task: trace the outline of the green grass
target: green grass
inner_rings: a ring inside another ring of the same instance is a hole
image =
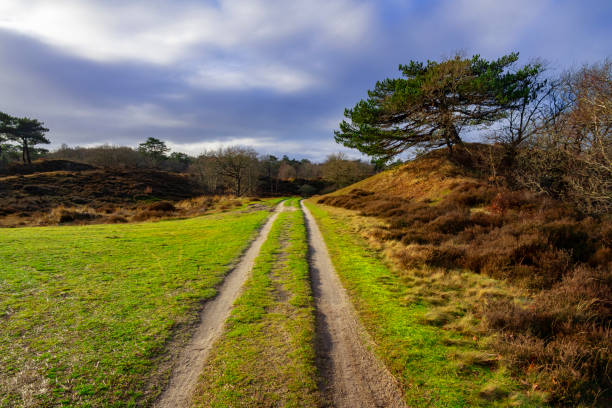
[[[144,403],[157,395],[165,372],[156,379],[150,379],[163,358],[168,342],[195,322],[201,302],[211,297],[231,264],[245,248],[269,214],[266,210],[247,213],[230,212],[191,219],[123,225],[97,225],[77,227],[43,227],[0,230],[0,407],[28,406],[121,407]]]
[[[194,405],[204,407],[318,407],[320,399],[317,389],[317,375],[314,350],[314,312],[306,257],[307,251],[306,234],[302,212],[297,210],[280,213],[257,259],[251,276],[245,284],[244,292],[236,302],[224,334],[214,347],[200,383]],[[297,207],[297,198],[286,202],[287,207]]]
[[[407,404],[414,407],[533,406],[538,406],[537,402],[528,399],[504,368],[495,368],[497,356],[487,353],[478,339],[464,336],[436,326],[444,324],[447,317],[431,304],[421,301],[413,301],[414,294],[409,282],[387,266],[380,252],[369,247],[365,239],[351,231],[348,218],[308,202],[307,205],[317,220],[336,269],[349,293],[368,331],[373,337],[376,347],[375,352],[386,364],[402,384]]]
[[[288,207],[299,208],[299,205],[300,199],[296,197],[291,197],[293,198],[290,198],[285,201],[285,206]]]

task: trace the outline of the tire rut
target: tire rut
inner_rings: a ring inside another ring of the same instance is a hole
[[[199,378],[202,372],[211,347],[223,332],[224,323],[229,316],[233,305],[239,294],[244,283],[248,277],[263,244],[267,238],[271,228],[279,213],[284,210],[284,202],[280,202],[255,239],[244,254],[237,265],[225,278],[218,291],[218,295],[206,303],[200,314],[200,322],[187,346],[180,354],[174,366],[168,385],[153,406],[157,408],[177,408],[189,406]]]
[[[309,246],[309,258],[313,292],[317,312],[316,316],[317,342],[317,362],[322,378],[320,388],[328,406],[340,408],[380,407],[391,408],[406,408],[398,382],[380,361],[374,355],[367,346],[372,346],[372,341],[360,323],[350,300],[334,269],[321,233],[311,212],[301,203],[302,209],[305,215]]]

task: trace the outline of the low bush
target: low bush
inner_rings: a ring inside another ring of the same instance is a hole
[[[161,201],[150,204],[148,207],[149,212],[150,211],[157,212],[172,212],[176,211],[176,207],[171,202],[165,201]]]
[[[612,313],[612,270],[610,266],[597,269],[580,266],[567,273],[559,283],[550,289],[539,292],[530,303],[522,305],[506,300],[492,303],[486,310],[485,317],[490,327],[500,333],[500,340],[495,347],[511,362],[511,366],[517,373],[526,375],[533,384],[550,393],[554,402],[567,405],[592,401],[610,401],[612,384]]]

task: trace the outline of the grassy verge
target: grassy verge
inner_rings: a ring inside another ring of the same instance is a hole
[[[26,228],[1,230],[0,240],[0,407],[28,406],[119,407],[143,404],[155,397],[165,372],[151,384],[151,376],[161,364],[169,341],[194,323],[202,301],[213,296],[229,265],[244,249],[268,216],[268,211],[231,212],[190,219],[138,224]]]
[[[350,211],[308,204],[321,229],[334,264],[345,286],[351,295],[364,324],[376,343],[376,352],[402,383],[409,406],[461,407],[482,406],[539,406],[537,395],[527,396],[511,378],[507,370],[499,365],[498,356],[487,351],[489,339],[480,335],[476,319],[460,301],[448,303],[449,299],[459,299],[468,292],[489,293],[504,292],[495,281],[477,275],[459,271],[416,270],[400,274],[388,265],[380,252],[374,249],[355,231]],[[457,326],[453,329],[447,325],[452,322]],[[440,303],[445,304],[444,308],[438,307]]]
[[[200,382],[194,406],[211,407],[317,407],[319,403],[317,387],[314,348],[314,310],[308,274],[306,234],[302,212],[297,209],[281,213],[275,223],[254,267],[253,272],[227,323],[226,333],[215,346]],[[298,199],[288,200],[286,206],[296,208]]]

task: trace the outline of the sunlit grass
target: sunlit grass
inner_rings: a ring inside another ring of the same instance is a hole
[[[280,213],[256,261],[251,278],[246,282],[243,294],[236,302],[225,333],[215,346],[201,379],[194,405],[200,407],[317,407],[319,403],[314,348],[314,312],[308,272],[306,235],[302,212],[298,210]],[[286,206],[296,208],[298,199],[287,200]]]
[[[195,322],[201,302],[214,295],[216,286],[268,216],[268,211],[242,212],[238,211],[189,219],[138,224],[6,229],[0,231],[0,406],[132,406],[148,401],[158,393],[160,384],[151,381],[150,375],[156,369],[169,339]]]

